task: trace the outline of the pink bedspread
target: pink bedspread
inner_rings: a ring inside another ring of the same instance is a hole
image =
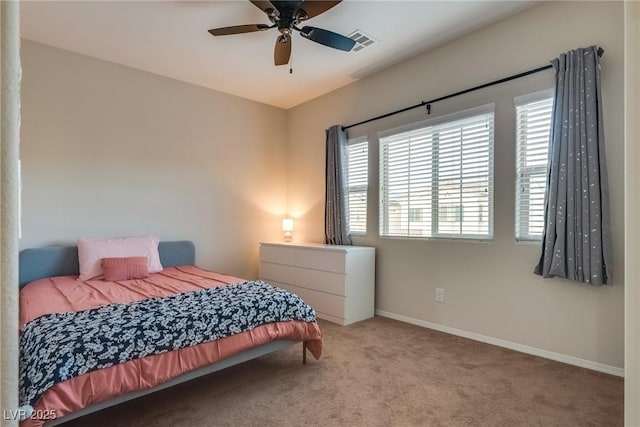
[[[72,413],[90,405],[102,402],[129,392],[153,387],[189,371],[211,364],[248,349],[279,339],[305,341],[309,350],[317,360],[322,352],[321,332],[316,322],[291,321],[267,324],[246,332],[202,344],[127,362],[85,374],[54,385],[46,391],[34,408],[37,413],[49,414],[55,411],[57,418]],[[243,282],[243,279],[204,270],[191,266],[170,267],[145,279],[116,282],[107,282],[102,280],[78,281],[75,276],[64,276],[38,280],[22,288],[20,292],[20,330],[28,322],[44,314],[91,309],[112,303],[123,303]],[[44,420],[28,419],[20,423],[20,427],[40,427]]]

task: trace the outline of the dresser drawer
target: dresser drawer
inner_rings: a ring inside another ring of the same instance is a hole
[[[303,248],[296,248],[296,264],[298,267],[342,273],[346,273],[346,259],[345,252],[337,250],[323,250]]]
[[[295,265],[296,254],[295,253],[296,249],[293,247],[289,247],[281,245],[277,246],[273,245],[266,245],[264,244],[260,246],[260,260],[266,262],[288,265]]]
[[[269,281],[275,281],[287,283],[291,284],[296,283],[296,273],[297,269],[294,267],[266,262],[261,262],[259,269],[259,278]]]
[[[309,289],[341,296],[346,296],[346,277],[344,274],[315,270],[299,268],[296,268],[295,283],[297,285]]]
[[[301,298],[315,310],[319,317],[323,317],[322,314],[327,314],[333,317],[344,319],[345,317],[345,298],[343,297],[324,293],[284,283],[271,282],[275,286],[281,287],[291,292],[296,294]]]

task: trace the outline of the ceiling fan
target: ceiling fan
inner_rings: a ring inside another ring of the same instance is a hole
[[[272,23],[271,25],[263,24],[243,25],[224,27],[209,30],[210,35],[217,36],[263,31],[276,27],[280,33],[276,41],[274,52],[274,59],[275,65],[284,65],[288,63],[291,55],[291,41],[293,30],[298,31],[303,37],[326,46],[345,51],[350,51],[355,44],[354,40],[331,31],[310,26],[297,27],[301,23],[326,11],[339,4],[342,0],[332,1],[300,0],[288,1],[266,1],[250,0],[252,4],[261,9]]]

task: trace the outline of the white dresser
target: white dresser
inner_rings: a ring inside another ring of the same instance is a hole
[[[315,244],[272,243],[261,243],[259,275],[261,279],[290,291],[298,295],[316,310],[318,317],[343,325],[349,324],[373,317],[374,313],[375,278],[375,248],[352,246],[342,246]]]

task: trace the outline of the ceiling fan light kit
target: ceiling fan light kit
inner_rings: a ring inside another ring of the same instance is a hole
[[[273,28],[277,28],[280,34],[276,40],[274,51],[274,62],[276,66],[289,64],[291,52],[291,39],[294,30],[299,32],[302,37],[328,47],[344,51],[350,51],[354,46],[356,42],[352,39],[331,31],[311,26],[297,27],[303,22],[325,12],[340,3],[342,1],[313,1],[309,0],[281,1],[262,1],[250,0],[252,4],[259,8],[266,14],[272,25],[261,24],[243,25],[224,27],[209,30],[210,35],[217,36],[263,31]]]

